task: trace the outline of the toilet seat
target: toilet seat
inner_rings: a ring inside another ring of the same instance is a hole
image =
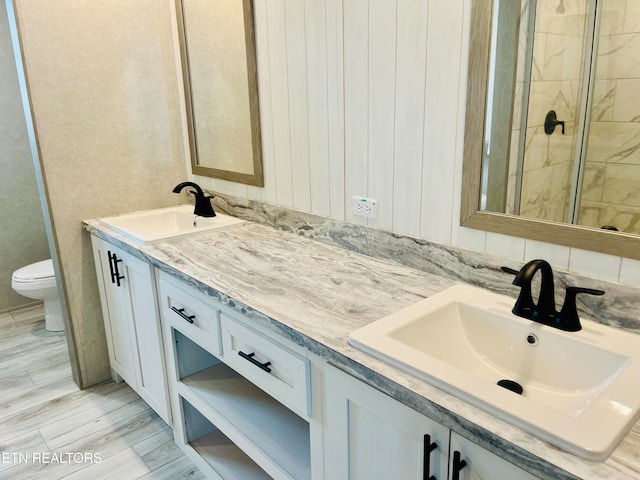
[[[19,295],[36,300],[43,300],[44,304],[45,322],[45,329],[49,331],[60,332],[65,330],[65,324],[61,308],[61,304],[56,283],[55,273],[52,260],[48,259],[40,262],[25,266],[13,272],[12,279],[12,287]]]
[[[12,276],[12,284],[19,285],[20,288],[28,290],[42,288],[50,288],[56,286],[55,274],[52,260],[48,259],[43,261],[28,265],[15,271]]]

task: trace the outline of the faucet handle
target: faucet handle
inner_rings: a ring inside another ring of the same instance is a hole
[[[558,328],[567,331],[578,331],[582,329],[577,311],[576,300],[576,296],[581,293],[584,293],[592,295],[604,295],[605,292],[601,290],[579,287],[567,287],[564,303],[561,310],[558,315],[557,320]]]
[[[590,295],[600,296],[605,294],[605,291],[601,290],[588,288],[578,287],[568,287],[566,288],[567,292],[575,292],[575,294],[583,293],[592,294]]]
[[[501,269],[502,271],[513,275],[517,275],[519,272],[520,271],[504,266],[502,266]]]

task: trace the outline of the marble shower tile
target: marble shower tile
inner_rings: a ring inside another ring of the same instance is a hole
[[[636,1],[626,1],[626,9],[624,17],[624,22],[623,31],[626,33],[633,33],[640,32],[640,3]]]
[[[603,222],[604,217],[603,213],[606,209],[601,202],[597,202],[586,200],[581,200],[578,222],[578,224],[584,226],[598,228],[605,225],[613,225],[609,222]]]
[[[630,33],[632,34],[613,35],[608,37],[605,42],[601,39],[598,52],[597,77],[600,78],[628,79],[635,78],[640,78],[640,58],[637,54],[640,49],[640,33]]]
[[[584,206],[585,212],[585,222],[579,222],[582,224],[599,228],[606,225],[614,226],[621,232],[636,234],[640,234],[640,210],[636,207],[629,207],[599,202],[586,202]]]
[[[601,3],[600,25],[599,30],[600,35],[609,35],[625,33],[624,26],[626,13],[625,10],[628,3],[635,3],[633,0],[630,2],[626,0],[607,0]]]
[[[603,202],[618,205],[625,207],[640,207],[640,165],[619,165],[609,164],[606,168],[606,175],[602,198]],[[637,210],[640,214],[640,209]]]
[[[600,162],[619,163],[640,165],[640,123],[602,122],[593,122],[590,128],[587,158],[592,158],[596,159]]]
[[[553,221],[565,221],[567,215],[566,208],[571,189],[569,180],[572,170],[571,164],[565,163],[526,172],[523,177],[521,208],[521,215]]]
[[[632,79],[617,79],[613,108],[612,120],[618,122],[640,122],[640,78]]]
[[[584,169],[581,196],[582,201],[592,202],[601,201],[606,172],[606,163],[601,163],[588,160],[585,165]]]
[[[536,37],[533,48],[531,79],[532,83],[540,81],[544,78],[545,55],[546,49],[546,42],[547,36],[543,34],[537,34]]]
[[[574,161],[574,140],[571,135],[562,136],[548,135],[545,134],[543,127],[528,128],[525,149],[523,171],[527,172]]]
[[[582,36],[584,29],[585,15],[587,4],[585,0],[564,0],[561,2],[557,0],[538,2],[538,7],[536,13],[536,28],[542,31],[552,33],[576,36]]]
[[[583,41],[581,36],[571,36],[564,34],[547,34],[545,42],[546,47],[543,81],[557,81],[578,80],[582,77],[583,67],[582,60],[584,56],[582,51],[583,47]]]
[[[607,79],[598,79],[595,82],[592,104],[591,117],[591,122],[602,121],[609,121],[614,120],[614,104],[617,93],[618,94],[616,81]]]

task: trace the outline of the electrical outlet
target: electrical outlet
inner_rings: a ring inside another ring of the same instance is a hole
[[[377,202],[376,200],[353,196],[353,204],[352,211],[353,215],[371,219],[376,219],[377,215]]]

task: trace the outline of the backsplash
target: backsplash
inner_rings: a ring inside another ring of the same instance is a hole
[[[393,233],[256,201],[244,199],[226,194],[217,193],[213,201],[215,208],[221,212],[266,225],[373,257],[392,260],[406,266],[455,280],[479,286],[500,293],[516,297],[520,289],[511,285],[512,276],[502,272],[500,267],[504,266],[519,269],[523,263],[491,255]],[[605,290],[606,294],[601,297],[582,295],[578,298],[578,309],[583,316],[613,326],[640,333],[640,321],[635,312],[640,311],[640,293],[638,289],[620,284],[578,275],[555,269],[556,303],[562,304],[565,286],[578,286]]]

